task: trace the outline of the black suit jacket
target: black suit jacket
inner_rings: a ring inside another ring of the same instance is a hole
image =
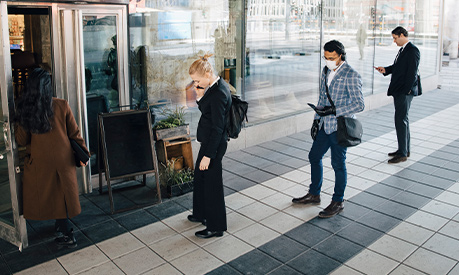
[[[231,104],[231,95],[229,86],[221,77],[213,86],[208,89],[202,98],[198,101],[198,107],[201,112],[201,116],[197,128],[197,140],[201,143],[201,147],[205,150],[204,155],[210,158],[215,158],[218,147],[221,142],[226,142],[228,138],[226,130],[226,120]]]
[[[385,68],[386,72],[384,75],[392,74],[390,83],[387,94],[388,96],[392,96],[405,94],[406,95],[412,93],[411,89],[417,85],[417,76],[418,68],[420,60],[420,52],[418,48],[409,41],[399,56],[394,64]]]

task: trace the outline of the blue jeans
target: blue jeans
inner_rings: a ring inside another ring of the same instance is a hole
[[[334,201],[341,202],[343,201],[344,193],[347,182],[347,172],[345,162],[347,148],[337,144],[337,137],[336,132],[327,135],[323,129],[320,129],[309,153],[309,160],[311,167],[311,183],[309,187],[309,193],[313,195],[318,195],[320,194],[323,181],[323,170],[322,159],[326,152],[331,148],[331,163],[335,173],[335,182],[334,193],[332,199]]]

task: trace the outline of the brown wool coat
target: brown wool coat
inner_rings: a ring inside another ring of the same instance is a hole
[[[34,134],[24,130],[21,126],[15,124],[15,136],[19,145],[26,146],[26,150],[28,155],[25,159],[23,178],[23,214],[26,219],[37,220],[63,219],[67,217],[66,212],[66,207],[69,219],[81,213],[75,162],[69,139],[74,139],[79,144],[88,152],[69,105],[65,100],[53,98],[53,107],[54,115],[51,121],[52,130],[43,134]]]

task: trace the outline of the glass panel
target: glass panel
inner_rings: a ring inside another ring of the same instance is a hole
[[[247,49],[249,69],[246,74],[245,98],[250,102],[249,115],[251,122],[259,122],[281,116],[285,116],[304,111],[307,102],[316,102],[320,69],[320,1],[278,1],[248,0],[247,27]]]
[[[323,14],[323,44],[331,40],[338,40],[345,46],[346,54],[346,61],[351,66],[362,76],[363,84],[363,94],[372,94],[374,68],[373,70],[374,48],[375,39],[373,30],[374,28],[374,0],[366,1],[364,5],[361,1],[346,1],[342,2],[338,5],[333,1],[324,1]],[[322,61],[322,66],[326,65]]]
[[[14,221],[13,217],[11,197],[9,177],[9,173],[7,159],[6,154],[4,154],[3,157],[0,157],[0,221],[14,226]],[[2,101],[4,97],[7,98],[3,94],[0,98],[0,153],[5,152],[5,144],[3,132],[3,123],[4,117],[3,119]]]
[[[89,146],[91,155],[91,174],[99,173],[97,163],[98,159],[97,128],[98,130],[97,117],[97,113],[104,112],[115,111],[119,110],[118,67],[117,57],[116,16],[90,15],[83,15],[83,38],[86,93],[88,125]]]

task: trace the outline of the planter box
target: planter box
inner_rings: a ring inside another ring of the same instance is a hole
[[[190,192],[193,191],[193,183],[192,181],[190,182],[186,182],[182,184],[178,185],[167,186],[167,195],[169,198],[172,197],[179,196]]]
[[[184,125],[172,128],[160,129],[154,129],[154,136],[155,140],[172,140],[187,137],[190,135],[189,125]]]

